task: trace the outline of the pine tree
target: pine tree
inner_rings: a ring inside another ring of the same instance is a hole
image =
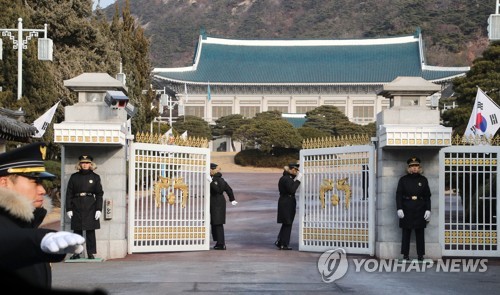
[[[139,131],[147,130],[151,121],[158,114],[156,110],[152,110],[151,106],[156,95],[151,91],[147,91],[145,95],[142,91],[150,89],[151,78],[150,77],[151,68],[149,60],[149,42],[145,36],[142,27],[136,25],[135,21],[130,12],[130,5],[128,0],[127,0],[122,11],[122,20],[120,21],[117,16],[118,10],[118,6],[116,6],[115,15],[111,24],[110,31],[113,32],[113,36],[117,49],[120,53],[124,71],[127,76],[128,95],[130,102],[137,108],[137,112],[132,121],[132,132],[135,133]]]

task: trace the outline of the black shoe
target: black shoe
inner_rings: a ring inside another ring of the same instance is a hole
[[[288,245],[281,245],[280,248],[280,250],[292,250],[292,248],[287,246]]]
[[[94,255],[92,254],[88,254],[88,259],[95,259]]]
[[[70,259],[73,260],[80,259],[80,255],[79,254],[75,254],[71,256]]]
[[[419,257],[418,255],[418,261],[423,261],[424,259],[424,257],[420,255]]]
[[[403,260],[410,260],[408,255],[404,255],[403,258]]]
[[[216,244],[214,247],[215,250],[226,250],[226,246],[224,245]]]
[[[278,240],[274,243],[277,248],[281,248],[281,244],[280,240]]]

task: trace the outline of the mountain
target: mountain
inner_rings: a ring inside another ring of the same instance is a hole
[[[178,67],[191,65],[201,27],[205,29],[207,34],[226,38],[267,39],[329,39],[352,38],[371,38],[413,34],[420,27],[426,46],[426,56],[428,65],[451,66],[466,66],[479,56],[489,43],[487,36],[487,18],[495,12],[495,0],[381,0],[373,1],[351,0],[320,1],[316,0],[128,0],[117,0],[116,4],[103,9],[110,20],[118,7],[122,8],[129,1],[130,11],[145,30],[151,41],[151,59],[153,67]]]

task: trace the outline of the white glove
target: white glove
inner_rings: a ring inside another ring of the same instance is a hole
[[[70,220],[72,218],[73,214],[73,212],[71,211],[69,211],[68,210],[67,215],[69,218]]]
[[[300,182],[302,180],[303,176],[304,175],[300,172],[298,172],[294,180],[294,181],[298,181]]]
[[[400,210],[397,210],[397,214],[400,219],[404,218],[404,213],[402,209],[398,209]]]
[[[427,221],[429,221],[431,215],[431,211],[427,210],[426,210],[424,215],[424,219]]]
[[[238,202],[237,201],[233,201],[230,203],[234,206],[238,204]]]
[[[101,211],[96,211],[95,216],[95,220],[98,220],[101,216]]]
[[[207,177],[207,180],[210,184],[212,182],[212,178],[209,174]]]
[[[68,232],[61,231],[59,232],[52,232],[45,235],[41,242],[41,248],[43,252],[54,254],[63,254],[74,253],[78,254],[83,252],[83,246],[85,239],[80,235]]]

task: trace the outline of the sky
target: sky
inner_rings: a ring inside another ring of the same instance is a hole
[[[114,0],[100,0],[100,4],[101,8],[104,8],[114,3],[116,1]],[[94,0],[93,3],[94,3],[93,5],[93,9],[95,9],[97,5],[98,0]]]

